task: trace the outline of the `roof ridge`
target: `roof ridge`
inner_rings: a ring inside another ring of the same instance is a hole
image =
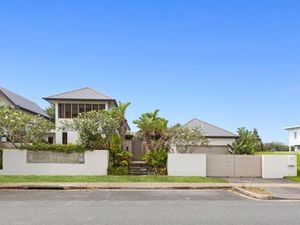
[[[184,125],[185,126],[195,120],[206,124],[218,129],[223,130],[221,131],[227,132],[231,134],[236,136],[236,134],[232,132],[229,131],[217,126],[210,123],[204,121],[197,118],[193,118],[193,119],[189,121],[189,122]]]

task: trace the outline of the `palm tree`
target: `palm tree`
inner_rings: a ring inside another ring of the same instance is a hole
[[[140,129],[139,132],[143,137],[143,141],[146,152],[150,150],[154,150],[155,146],[155,141],[159,139],[163,136],[164,132],[167,128],[168,121],[164,118],[158,117],[159,110],[155,110],[154,112],[146,113],[141,115],[141,117],[133,122]]]
[[[125,143],[126,135],[128,128],[128,126],[127,121],[125,116],[127,108],[128,108],[131,103],[130,102],[126,103],[119,102],[119,103],[118,107],[114,108],[113,107],[112,113],[113,117],[117,119],[119,123],[119,127],[118,130],[121,142],[122,148],[124,147]]]

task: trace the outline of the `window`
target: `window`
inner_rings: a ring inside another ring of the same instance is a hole
[[[99,106],[99,110],[104,110],[106,108],[105,104],[100,104]]]
[[[58,104],[58,114],[59,112],[58,117],[60,118],[64,118],[64,104]]]
[[[294,139],[297,139],[297,132],[294,132]]]
[[[63,132],[62,135],[62,144],[67,145],[68,143],[68,137],[67,132]]]
[[[65,104],[65,118],[71,118],[71,104]]]
[[[83,104],[79,104],[79,113],[84,113],[85,111],[85,105]]]
[[[94,111],[98,111],[98,105],[97,104],[93,104],[92,107],[93,112]]]
[[[54,138],[52,137],[48,137],[48,142],[49,144],[53,144],[54,142]]]
[[[74,118],[78,116],[78,104],[72,104],[72,118]]]
[[[92,105],[90,104],[86,104],[86,112],[88,112],[92,110]]]

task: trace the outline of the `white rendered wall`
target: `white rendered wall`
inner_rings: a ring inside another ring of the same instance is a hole
[[[208,138],[209,142],[209,145],[214,146],[223,146],[232,145],[232,144],[235,140],[235,138]]]
[[[262,177],[265,178],[283,178],[289,176],[297,176],[297,159],[296,155],[262,155]]]
[[[289,146],[293,146],[300,145],[300,128],[295,128],[297,129],[292,129],[288,131],[289,133]],[[295,139],[294,133],[297,132],[297,136]],[[295,149],[296,151],[299,149]]]
[[[3,170],[0,170],[0,175],[50,175],[76,176],[80,175],[91,176],[107,175],[107,172],[109,160],[109,151],[105,150],[85,151],[85,164],[59,164],[37,163],[27,163],[27,150],[5,149],[3,151]]]
[[[204,154],[168,154],[168,160],[167,164],[168,174],[170,176],[193,176],[206,177],[206,155]]]

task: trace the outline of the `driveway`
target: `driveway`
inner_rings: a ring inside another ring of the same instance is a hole
[[[183,190],[147,191],[123,191],[96,190],[92,191],[0,191],[0,224],[13,224],[19,225],[23,224],[38,225],[50,224],[79,225],[111,225],[140,225],[144,224],[149,225],[197,225],[201,224],[210,225],[254,225],[298,225],[300,220],[300,214],[295,212],[300,211],[300,204],[296,202],[255,201],[243,198],[231,192],[218,190],[187,191]]]

